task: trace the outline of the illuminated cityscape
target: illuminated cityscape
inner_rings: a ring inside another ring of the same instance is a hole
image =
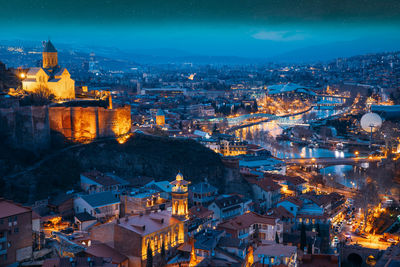
[[[0,266],[78,267],[83,266],[153,267],[232,266],[248,267],[367,266],[388,267],[400,265],[400,3],[391,0],[373,1],[288,1],[156,1],[38,1],[23,0],[0,4],[1,37],[0,44]]]

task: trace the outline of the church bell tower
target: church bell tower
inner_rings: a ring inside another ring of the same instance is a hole
[[[187,219],[188,217],[188,185],[190,182],[183,179],[183,175],[180,173],[178,173],[175,180],[170,183],[173,187],[171,192],[172,198],[172,216],[173,216],[179,219]]]
[[[54,46],[53,45],[50,40],[44,43],[44,49],[42,55],[43,63],[42,65],[44,69],[50,69],[58,66],[58,53]]]

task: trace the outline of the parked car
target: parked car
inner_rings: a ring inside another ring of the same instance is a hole
[[[368,238],[368,235],[364,233],[363,232],[360,236],[363,238]]]

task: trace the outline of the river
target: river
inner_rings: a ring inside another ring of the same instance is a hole
[[[305,113],[293,116],[289,116],[272,120],[251,126],[242,128],[235,131],[236,136],[255,144],[262,146],[269,150],[275,157],[283,159],[288,158],[318,158],[323,157],[342,158],[355,156],[352,152],[332,149],[302,146],[289,141],[276,141],[274,138],[282,133],[285,128],[291,127],[290,123],[307,123],[311,120],[328,118],[335,115],[343,111],[328,107],[330,108],[319,109],[315,108]],[[353,187],[357,186],[354,181],[346,178],[348,175],[356,170],[353,166],[343,165],[337,165],[321,169],[320,173],[327,177],[335,177],[336,181],[348,187]]]

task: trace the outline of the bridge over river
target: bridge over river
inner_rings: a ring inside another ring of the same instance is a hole
[[[288,165],[300,165],[307,166],[318,165],[322,166],[341,165],[356,165],[362,163],[372,163],[379,162],[381,161],[383,157],[360,157],[338,158],[334,158],[330,157],[332,158],[297,158],[283,159],[284,162]]]

